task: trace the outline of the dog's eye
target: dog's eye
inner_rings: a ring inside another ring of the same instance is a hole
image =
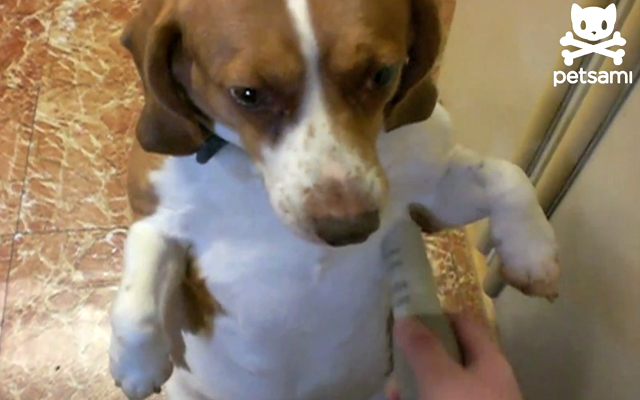
[[[261,101],[260,93],[255,89],[251,88],[239,87],[232,87],[230,92],[234,99],[241,105],[245,107],[252,108],[259,106]]]
[[[580,27],[582,30],[586,30],[587,29],[587,25],[586,21],[583,20],[580,25]]]
[[[374,75],[373,80],[373,84],[375,88],[382,88],[386,87],[393,82],[396,74],[396,68],[392,66],[384,66]]]
[[[607,30],[608,25],[607,22],[608,21],[603,21],[602,24],[602,30]]]

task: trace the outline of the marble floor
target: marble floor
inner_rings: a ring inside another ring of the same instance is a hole
[[[124,398],[114,387],[107,370],[108,307],[115,293],[121,268],[122,247],[130,217],[126,196],[126,160],[136,116],[141,107],[141,93],[132,63],[119,44],[118,37],[123,23],[131,14],[136,0],[2,0],[0,7],[0,317],[0,400],[103,400]],[[480,292],[464,231],[451,231],[427,239],[428,251],[433,262],[443,303],[450,310],[466,309],[484,316]]]

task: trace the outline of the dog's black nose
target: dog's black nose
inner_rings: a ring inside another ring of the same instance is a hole
[[[342,218],[330,217],[314,218],[314,224],[316,233],[319,238],[331,246],[338,247],[361,243],[365,242],[369,237],[373,233],[380,227],[380,214],[378,210],[363,213],[353,217]]]

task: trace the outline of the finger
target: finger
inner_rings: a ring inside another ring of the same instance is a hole
[[[398,388],[397,381],[393,375],[394,374],[392,374],[387,381],[385,385],[385,390],[384,388],[385,395],[388,400],[400,400],[399,392]]]
[[[434,381],[442,377],[449,375],[453,369],[459,369],[460,367],[448,354],[436,334],[414,319],[400,319],[395,321],[394,332],[394,336],[396,341],[402,350],[410,366],[416,375],[427,381]]]
[[[459,343],[464,356],[465,366],[471,366],[485,360],[492,360],[501,355],[500,351],[496,344],[494,343],[489,330],[482,324],[471,317],[460,315],[451,315],[451,319],[458,338]]]

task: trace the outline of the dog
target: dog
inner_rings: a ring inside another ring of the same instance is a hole
[[[164,388],[169,400],[381,400],[389,362],[388,329],[389,302],[380,244],[396,221],[409,217],[408,207],[424,207],[431,225],[442,227],[461,226],[490,216],[492,237],[504,264],[502,272],[507,281],[528,295],[555,298],[558,288],[557,248],[554,233],[538,203],[533,188],[523,171],[509,162],[480,156],[452,142],[452,125],[430,76],[441,42],[438,8],[433,0],[342,0],[146,0],[125,29],[121,40],[132,55],[144,87],[145,103],[138,122],[129,168],[129,197],[136,218],[126,240],[122,282],[111,310],[110,371],[117,384],[130,399],[143,399]]]

